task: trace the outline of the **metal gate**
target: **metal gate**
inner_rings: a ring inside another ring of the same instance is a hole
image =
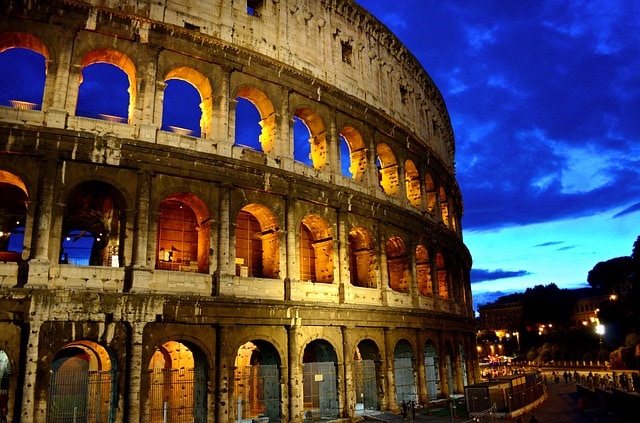
[[[60,370],[51,373],[47,420],[50,423],[80,423],[84,422],[109,423],[113,421],[115,416],[112,405],[113,391],[112,393],[113,380],[111,371],[75,370]]]
[[[440,394],[440,386],[438,362],[438,358],[433,356],[424,356],[425,367],[425,371],[427,390],[428,400],[434,400],[438,398]]]
[[[337,393],[337,383],[335,362],[313,362],[311,363],[305,363],[303,371],[304,375],[304,408],[309,414],[312,420],[316,420],[316,417],[323,418],[334,418],[338,416],[339,411]],[[307,412],[304,416],[307,417]]]
[[[415,375],[412,358],[394,358],[394,373],[396,381],[396,399],[397,403],[413,401],[417,401],[417,392],[416,388]]]
[[[355,370],[356,402],[363,404],[364,409],[369,410],[378,410],[378,401],[377,386],[375,364],[374,360],[361,360],[354,363]]]
[[[160,368],[150,370],[150,382],[149,411],[151,423],[204,423],[206,419],[206,377],[204,369],[170,369]]]
[[[278,365],[261,365],[246,366],[236,370],[236,393],[239,418],[243,420],[261,417],[268,417],[270,422],[280,422],[280,371]]]

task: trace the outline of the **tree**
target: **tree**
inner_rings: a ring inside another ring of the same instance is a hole
[[[618,292],[619,287],[630,279],[634,269],[634,260],[628,256],[614,258],[603,262],[598,262],[588,274],[587,280],[590,285],[595,288],[602,288],[609,292]]]

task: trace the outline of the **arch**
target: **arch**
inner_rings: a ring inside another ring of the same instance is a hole
[[[209,268],[210,212],[205,203],[195,194],[187,192],[179,192],[167,196],[161,203],[159,208],[158,231],[158,241],[156,245],[156,268],[162,270],[168,270],[188,272],[207,273]]]
[[[11,369],[10,361],[8,356],[4,350],[0,349],[0,412],[2,416],[6,416],[9,411],[9,405],[10,401],[9,396]]]
[[[3,97],[0,101],[0,105],[29,110],[41,110],[49,58],[49,50],[40,39],[28,33],[18,32],[7,32],[0,34],[0,70],[8,79],[3,80]]]
[[[261,340],[252,340],[242,345],[238,350],[235,362],[235,387],[234,391],[235,397],[234,403],[241,414],[236,417],[236,421],[248,421],[261,417],[268,417],[269,422],[279,422],[281,414],[280,406],[281,394],[281,359],[276,349],[271,343]]]
[[[305,421],[312,420],[337,418],[339,414],[337,364],[337,355],[333,346],[326,340],[319,339],[311,342],[305,347],[303,358],[303,384],[304,406]]]
[[[200,121],[199,122],[199,132],[198,136],[202,136],[202,138],[207,138],[211,131],[211,125],[213,112],[212,91],[212,87],[209,79],[204,75],[195,69],[188,67],[177,67],[168,72],[165,78],[166,83],[173,79],[179,80],[189,84],[197,91],[200,99],[199,106]],[[163,127],[170,126],[165,124],[166,118],[166,111],[171,107],[178,107],[183,108],[185,104],[176,104],[175,102],[167,101],[166,93],[165,89],[165,100],[163,105],[165,112],[163,112]],[[193,131],[195,128],[185,128]]]
[[[439,194],[441,213],[442,222],[444,223],[446,227],[451,228],[450,214],[450,210],[448,198],[445,189],[441,186],[439,189]]]
[[[309,135],[308,141],[309,145],[309,157],[313,168],[318,169],[325,169],[327,161],[327,153],[326,132],[324,124],[319,114],[307,107],[300,107],[294,111],[294,117],[300,120],[307,128]],[[303,156],[296,154],[296,147],[300,146],[301,137],[297,134],[296,128],[294,128],[294,138],[296,141],[294,147],[294,158],[304,163],[308,163]]]
[[[429,340],[425,343],[424,352],[425,378],[427,390],[427,395],[429,400],[437,399],[441,395],[439,360],[437,349],[433,341]]]
[[[412,206],[417,208],[421,208],[421,195],[420,180],[418,172],[416,167],[412,160],[405,160],[405,174],[406,194],[407,198]]]
[[[360,410],[379,410],[380,406],[382,393],[378,386],[378,381],[383,379],[382,376],[383,372],[380,351],[375,342],[369,339],[364,339],[358,345],[354,353],[354,377],[356,405],[356,413]]]
[[[67,344],[57,352],[51,364],[48,406],[48,421],[58,421],[67,420],[106,423],[113,421],[116,406],[115,395],[115,372],[109,352],[102,346],[92,341],[82,340]]]
[[[343,174],[346,176],[350,176],[357,181],[363,181],[366,174],[367,161],[365,143],[360,133],[354,128],[350,126],[344,126],[340,132],[340,136],[349,151],[341,152],[341,158],[345,157],[349,159],[348,173],[343,172],[346,167],[344,163],[342,163]],[[341,149],[343,145],[341,142]]]
[[[4,170],[0,170],[0,207],[0,261],[18,262],[21,258],[24,247],[25,224],[27,216],[28,202],[29,199],[27,189],[21,178],[14,174]]]
[[[207,367],[204,355],[198,347],[185,341],[171,340],[161,345],[154,353],[150,360],[148,368],[149,380],[149,387],[148,414],[150,423],[160,423],[166,421],[164,416],[170,421],[187,421],[202,422],[206,421],[207,411]]]
[[[393,290],[397,292],[405,293],[409,291],[409,271],[407,251],[406,247],[402,239],[397,236],[391,236],[386,242],[386,246],[389,287]]]
[[[391,148],[386,143],[379,143],[376,148],[379,182],[380,186],[386,194],[393,196],[397,194],[399,186],[399,182],[398,167],[395,154]]]
[[[247,86],[239,89],[236,95],[236,98],[244,99],[251,103],[258,112],[260,120],[257,122],[260,128],[260,132],[258,136],[258,141],[262,151],[266,154],[273,154],[275,150],[276,132],[276,114],[273,104],[267,95],[263,92],[256,88]],[[239,101],[236,110],[236,138],[235,142],[238,143],[239,139],[238,135],[239,128],[252,124],[244,119],[245,116],[239,116],[238,111]],[[253,140],[249,140],[246,144],[253,145]]]
[[[113,186],[105,182],[97,180],[83,182],[74,187],[67,197],[62,226],[61,248],[59,261],[63,264],[72,264],[78,266],[105,266],[118,267],[123,266],[123,254],[125,223],[124,209],[126,210],[124,200],[120,192]]]
[[[361,287],[376,288],[375,267],[376,260],[375,251],[375,246],[373,238],[370,232],[362,227],[358,226],[352,228],[349,233],[349,258],[350,280],[352,285]]]
[[[394,348],[394,373],[396,389],[396,401],[398,404],[405,403],[412,401],[417,402],[417,390],[414,352],[410,343],[405,339],[401,339],[396,344]]]
[[[279,229],[277,219],[268,207],[254,203],[245,206],[240,211],[236,219],[235,237],[236,241],[236,275],[241,276],[274,278],[279,278],[280,248]]]
[[[136,92],[136,69],[134,64],[128,56],[114,49],[103,48],[90,51],[83,59],[81,63],[82,70],[93,64],[104,63],[115,66],[124,72],[127,78],[129,84],[128,88],[129,100],[127,116],[128,123],[132,123],[137,93]],[[81,73],[79,82],[81,87],[83,80],[83,74]],[[101,84],[104,84],[104,81],[97,81]],[[80,95],[79,97],[78,106],[80,103]]]
[[[448,299],[450,295],[449,290],[449,273],[445,261],[444,257],[441,253],[437,253],[436,258],[437,275],[438,285],[438,296],[444,299]]]
[[[426,200],[427,210],[430,214],[434,215],[435,213],[437,201],[437,191],[432,177],[428,172],[425,176],[425,182]]]
[[[333,239],[331,227],[325,219],[317,215],[307,215],[302,220],[300,227],[300,279],[315,282],[328,283],[332,283],[334,279],[333,262]]]
[[[431,272],[431,261],[427,250],[425,246],[420,243],[416,248],[415,254],[416,258],[416,274],[419,293],[426,296],[433,296],[433,286]]]

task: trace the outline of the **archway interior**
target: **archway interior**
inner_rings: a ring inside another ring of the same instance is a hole
[[[165,343],[154,352],[149,364],[149,419],[151,423],[206,421],[206,402],[207,392],[206,369],[203,358],[198,354],[193,352],[193,347],[189,346],[182,342],[172,340]]]
[[[303,380],[304,402],[305,420],[329,419],[337,417],[339,413],[337,378],[337,355],[332,345],[324,340],[317,340],[308,344],[304,351],[303,358]]]
[[[428,341],[424,350],[424,357],[425,371],[427,390],[427,395],[429,400],[435,400],[441,395],[439,366],[439,361],[436,346],[432,341]]]
[[[396,400],[398,404],[405,403],[412,401],[417,402],[417,390],[415,368],[415,360],[412,346],[407,340],[400,340],[396,345],[394,349],[394,372],[396,391]]]
[[[9,261],[16,262],[20,260],[24,247],[25,223],[27,215],[28,198],[25,186],[21,179],[11,173],[0,170],[0,206],[0,261]]]
[[[353,227],[349,233],[349,259],[350,281],[352,285],[360,287],[372,288],[376,288],[375,263],[375,246],[371,233],[363,227]]]
[[[102,346],[91,341],[82,340],[68,344],[59,351],[55,356],[51,366],[49,389],[48,421],[88,421],[100,423],[107,423],[111,422],[115,412],[114,391],[115,393],[115,379],[111,359],[107,351]]]
[[[4,414],[8,412],[9,404],[9,389],[11,370],[9,358],[4,350],[0,350],[0,410],[3,410]]]
[[[235,404],[237,408],[237,421],[251,421],[258,418],[267,417],[271,423],[280,421],[280,400],[281,396],[280,383],[280,357],[274,346],[268,342],[260,340],[255,340],[243,344],[238,350],[235,362]]]
[[[386,242],[386,248],[388,269],[389,287],[394,291],[402,293],[406,293],[409,292],[409,283],[410,279],[407,252],[406,247],[402,239],[397,236],[391,236]]]
[[[363,340],[358,345],[354,354],[354,377],[356,400],[356,413],[363,412],[366,410],[378,410],[380,402],[379,399],[378,381],[381,377],[381,359],[377,345],[372,340]]]

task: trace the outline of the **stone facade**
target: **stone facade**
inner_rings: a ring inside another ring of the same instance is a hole
[[[412,400],[422,404],[463,391],[463,386],[479,380],[470,281],[471,257],[461,238],[462,198],[454,176],[454,135],[442,96],[418,62],[390,31],[352,0],[133,0],[47,1],[3,1],[0,19],[0,60],[11,49],[27,49],[42,56],[46,75],[39,104],[11,98],[0,107],[0,401],[6,402],[9,421],[186,422],[356,420],[367,410],[398,410],[399,403]],[[84,113],[82,91],[89,77],[85,70],[96,64],[110,65],[126,77],[128,104],[123,116]],[[166,121],[168,107],[187,107],[167,99],[174,80],[185,81],[200,95],[198,128],[179,128]],[[253,148],[237,141],[241,101],[248,101],[256,110],[260,132]],[[308,161],[299,159],[296,121],[308,129]]]

